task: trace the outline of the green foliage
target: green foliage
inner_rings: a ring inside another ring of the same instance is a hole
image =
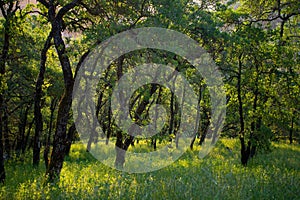
[[[237,141],[223,140],[206,160],[198,160],[194,152],[187,152],[182,160],[169,167],[153,173],[136,175],[121,173],[107,168],[84,152],[84,147],[77,144],[73,146],[71,156],[67,158],[62,172],[61,181],[58,185],[44,185],[44,168],[32,169],[28,163],[20,163],[15,160],[8,162],[8,183],[0,189],[1,198],[31,199],[85,199],[89,198],[118,199],[181,199],[206,197],[210,199],[246,199],[297,198],[296,194],[299,187],[299,163],[291,159],[285,159],[293,156],[298,158],[299,146],[276,144],[272,153],[271,140],[278,138],[287,138],[291,132],[293,140],[300,140],[299,129],[300,56],[299,2],[292,0],[273,1],[249,0],[223,2],[218,0],[199,1],[173,0],[125,1],[84,0],[82,4],[64,16],[66,55],[70,60],[73,73],[83,53],[115,34],[136,27],[163,27],[179,31],[194,39],[207,50],[224,75],[224,80],[228,99],[226,122],[222,135],[229,137],[237,137],[240,129],[238,110],[238,67],[241,66],[240,82],[242,103],[246,137],[261,152],[270,154],[258,154],[255,160],[251,160],[247,168],[241,168],[238,160],[240,147]],[[39,3],[35,6],[31,5],[15,13],[9,25],[10,44],[6,63],[6,73],[0,77],[0,93],[4,94],[5,110],[8,114],[6,138],[12,147],[28,133],[30,142],[32,134],[30,123],[33,119],[32,105],[34,94],[34,88],[40,64],[40,53],[51,26],[44,15],[48,15],[46,7]],[[122,67],[124,73],[143,63],[160,63],[176,68],[190,83],[196,94],[202,95],[200,103],[201,109],[199,134],[203,134],[211,116],[209,93],[204,80],[188,62],[172,53],[155,50],[141,50],[124,55]],[[140,88],[132,95],[130,112],[134,121],[144,125],[150,123],[148,111],[153,103],[158,102],[164,106],[168,114],[165,126],[153,139],[157,139],[159,147],[167,142],[170,137],[174,138],[180,122],[180,107],[176,96],[171,103],[172,94],[168,88],[159,88],[151,95],[151,84]],[[52,46],[47,53],[46,73],[43,88],[42,110],[44,121],[43,139],[49,129],[50,113],[50,105],[53,99],[59,99],[63,91],[63,75],[56,50]],[[110,104],[112,92],[118,81],[118,63],[114,61],[99,82],[95,99],[102,95],[98,117],[101,125],[111,137],[115,137],[117,127],[110,115]],[[150,141],[129,149],[129,151],[150,152]],[[4,18],[0,18],[0,46],[3,46],[4,29],[8,24]],[[139,116],[135,116],[135,111],[143,101],[149,102]],[[28,120],[21,119],[27,106],[29,105]],[[70,1],[56,1],[58,8]],[[38,8],[39,14],[25,15],[26,12],[34,12]],[[234,150],[231,155],[224,145]],[[20,130],[24,122],[24,132]],[[280,192],[287,190],[287,194]]]

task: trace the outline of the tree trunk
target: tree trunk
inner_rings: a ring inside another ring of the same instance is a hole
[[[86,151],[89,152],[91,148],[92,143],[96,141],[97,141],[98,135],[96,131],[93,131],[90,135],[87,145]],[[102,107],[102,101],[104,93],[105,92],[101,91],[97,101],[96,111],[96,115],[97,119],[98,119],[101,107]],[[106,130],[105,123],[100,123],[102,126],[103,132],[107,131]],[[106,73],[105,78],[107,78],[107,74],[109,73]]]
[[[194,135],[190,145],[190,149],[193,150],[193,146],[198,132],[199,132],[200,128],[199,130],[200,119],[201,121],[200,116],[200,104],[202,97],[202,87],[200,84],[199,89],[199,93],[198,100],[197,105],[198,103],[197,108],[196,120],[195,126]]]
[[[52,151],[51,158],[47,172],[46,172],[49,176],[49,181],[52,182],[56,180],[59,180],[60,173],[62,168],[65,155],[67,146],[66,130],[67,124],[69,117],[69,113],[71,105],[71,98],[72,92],[70,88],[67,88],[59,104],[58,114],[57,119],[56,131],[54,136],[53,145],[53,149]]]
[[[250,156],[251,158],[255,155],[256,151],[256,147],[257,139],[255,136],[260,127],[261,119],[256,119],[259,118],[257,111],[257,107],[259,92],[258,84],[259,78],[259,68],[258,70],[259,64],[256,58],[255,60],[254,58],[255,62],[256,73],[255,82],[254,98],[253,105],[253,110],[254,116],[252,116],[251,130],[250,137],[251,144],[250,151]]]
[[[294,122],[294,113],[293,111],[292,117],[291,124],[289,132],[289,139],[291,145],[293,142],[293,136]]]
[[[23,144],[25,143],[25,136],[26,128],[28,117],[28,113],[32,105],[33,104],[31,104],[26,107],[24,112],[20,112],[20,117],[19,130],[19,134],[17,138],[17,147],[16,145],[17,156],[19,157],[21,153],[23,148]]]
[[[122,132],[118,131],[117,135],[117,139],[116,146],[117,147],[119,148],[116,148],[116,155],[115,166],[117,169],[123,169],[125,161],[125,158],[126,152],[128,149],[128,148],[133,141],[134,139],[134,137],[130,135],[125,140],[123,144],[123,142],[120,135],[122,135]]]
[[[2,120],[3,106],[3,97],[1,93],[0,96],[0,183],[4,183],[5,179],[5,173],[4,162],[4,158],[3,141],[3,136],[2,132],[3,134],[2,123],[3,125]]]
[[[242,66],[242,54],[240,54],[238,60],[238,83],[237,87],[238,95],[238,100],[239,108],[238,106],[239,111],[240,127],[240,133],[241,151],[241,161],[242,165],[246,166],[249,158],[251,142],[249,140],[248,145],[248,147],[246,147],[245,138],[245,129],[243,111],[243,104],[242,100],[241,91]]]
[[[10,139],[8,123],[8,113],[7,108],[5,104],[3,104],[3,108],[4,112],[3,117],[3,121],[2,119],[3,125],[4,141],[4,149],[7,155],[6,157],[9,158],[11,157],[11,148]]]
[[[156,138],[152,138],[151,141],[152,147],[153,145],[153,150],[156,151],[157,147],[157,142]]]
[[[56,108],[57,103],[57,99],[55,98],[53,98],[51,102],[50,110],[51,112],[50,116],[49,129],[47,137],[46,135],[46,140],[44,152],[44,161],[46,169],[48,169],[49,164],[49,160],[48,156],[50,151],[50,147],[52,131],[53,124],[54,112]]]
[[[125,137],[122,132],[121,130],[117,130],[116,150],[116,152],[115,167],[118,169],[123,169],[125,161],[125,158],[126,152],[130,144],[133,142],[134,138],[133,136],[129,135]],[[122,56],[118,59],[117,66],[117,78],[119,81],[123,74],[123,66],[124,56]],[[141,107],[143,106],[140,104],[137,109],[135,117],[138,119],[139,119],[139,117],[144,110],[147,104],[150,102],[148,101],[147,100],[148,103],[144,102],[143,104],[145,107]],[[122,107],[125,104],[124,95],[121,91],[119,94],[119,99]],[[120,116],[120,120],[123,118],[122,113]],[[123,143],[123,138],[125,138],[124,142]]]
[[[170,108],[170,116],[169,127],[168,131],[170,136],[174,131],[174,114],[175,116],[174,111],[174,107],[175,95],[172,91],[171,93]]]
[[[3,36],[4,34],[2,50],[0,58],[0,76],[4,76],[6,71],[5,67],[8,59],[8,55],[10,43],[11,21],[19,7],[19,1],[9,1],[5,2],[2,2],[0,6],[1,6],[1,9],[2,15],[5,19],[4,26],[4,31]],[[5,103],[5,98],[3,94],[2,87],[2,85],[0,85],[0,90],[1,88],[0,95],[0,183],[4,183],[5,179],[5,175],[4,160],[3,136],[5,136],[6,140],[6,146],[8,143],[8,124],[7,117],[6,119],[4,118],[8,116],[7,115]]]
[[[62,27],[62,23],[63,25],[62,19],[54,19],[52,22],[52,28],[55,47],[57,51],[63,72],[64,78],[64,86],[65,84],[64,92],[59,104],[57,119],[56,130],[54,137],[52,155],[51,153],[51,158],[47,172],[45,173],[49,175],[49,181],[54,182],[55,180],[59,180],[60,174],[62,168],[67,146],[66,143],[67,142],[66,133],[67,125],[69,117],[69,112],[71,107],[72,99],[72,94],[74,79],[73,81],[73,76],[68,56],[66,54],[65,49],[65,45],[61,35]],[[51,12],[55,13],[55,9],[52,4],[49,9],[49,13]],[[53,13],[52,17],[55,15]]]
[[[112,113],[111,115],[112,110],[111,112],[111,106],[109,106],[108,115],[108,126],[106,131],[107,131],[106,145],[108,145],[110,136],[111,134],[111,129],[112,125],[111,120],[112,116],[111,118]]]
[[[62,38],[62,32],[64,28],[64,24],[63,19],[64,15],[72,9],[77,6],[80,0],[75,0],[63,6],[56,14],[56,7],[51,0],[48,4],[43,1],[40,2],[47,5],[45,6],[48,7],[48,16],[52,27],[51,31],[53,35],[54,43],[59,59],[62,68],[64,80],[64,92],[61,99],[59,104],[57,118],[56,123],[56,130],[53,141],[53,148],[50,161],[49,166],[46,172],[48,176],[50,182],[54,182],[59,179],[61,170],[63,165],[64,158],[66,153],[68,139],[66,134],[69,117],[72,101],[72,94],[74,83],[73,73],[71,67],[70,61],[66,51],[66,47],[64,42]]]
[[[41,106],[41,99],[43,95],[42,92],[42,85],[44,84],[44,80],[45,68],[47,57],[47,53],[50,47],[51,47],[52,33],[50,33],[47,38],[43,48],[41,52],[40,67],[35,89],[34,109],[35,125],[35,131],[33,149],[33,163],[34,167],[39,165],[40,157],[40,148],[41,146],[40,137],[43,130],[43,117],[41,111],[42,107]]]
[[[31,130],[35,120],[33,117],[33,120],[29,123],[29,127],[28,127],[26,136],[25,137],[24,143],[22,145],[22,154],[25,154],[26,149],[28,142]]]
[[[69,155],[71,147],[71,145],[74,140],[75,133],[76,129],[75,124],[74,122],[69,128],[67,136],[67,144],[66,155]]]
[[[177,126],[174,126],[175,131],[176,135],[175,133],[175,139],[176,149],[180,148],[179,147],[179,138],[181,137],[180,133],[177,132],[178,128],[177,130]],[[184,112],[183,109],[183,107],[185,99],[186,89],[186,85],[184,85],[183,92],[181,99],[181,106],[180,111],[183,112]],[[178,126],[179,128],[180,126],[180,120]],[[177,111],[179,109],[175,109],[177,113]],[[175,86],[174,87],[175,89]]]

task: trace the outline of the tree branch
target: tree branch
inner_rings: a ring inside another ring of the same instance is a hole
[[[72,9],[76,6],[82,1],[80,0],[73,0],[72,2],[66,5],[59,10],[57,15],[56,16],[57,19],[61,19],[68,11]]]

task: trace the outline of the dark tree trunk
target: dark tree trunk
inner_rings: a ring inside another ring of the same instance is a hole
[[[251,144],[249,140],[248,142],[248,146],[246,147],[245,141],[244,137],[240,137],[241,147],[241,161],[242,165],[246,166],[247,165],[250,153],[250,146]]]
[[[55,98],[53,98],[51,102],[50,109],[51,112],[50,117],[49,127],[48,134],[46,137],[46,140],[44,152],[44,161],[46,169],[48,169],[49,161],[48,154],[49,156],[50,148],[51,139],[53,124],[54,114],[57,104],[57,99]]]
[[[115,167],[118,169],[122,169],[124,165],[125,161],[125,154],[123,140],[123,134],[121,130],[117,130],[116,151]],[[122,56],[118,59],[117,64],[117,79],[120,80],[123,74],[123,66],[124,56]],[[124,102],[124,96],[122,92],[122,90],[119,94],[119,99],[121,103],[121,106],[122,108],[125,103]],[[120,117],[121,119],[119,120],[122,120],[122,115],[122,113],[121,113]]]
[[[241,90],[242,66],[242,54],[241,54],[238,59],[238,81],[237,89],[238,93],[238,100],[239,108],[238,106],[239,111],[240,127],[240,133],[241,151],[241,161],[242,165],[246,166],[249,158],[251,142],[249,140],[248,145],[248,147],[246,147],[245,136],[245,128],[243,112],[243,106]]]
[[[197,105],[198,103],[197,108],[197,110],[195,126],[193,138],[190,145],[190,149],[193,150],[193,146],[198,132],[199,132],[200,128],[199,127],[201,126],[199,126],[201,118],[200,120],[200,104],[202,97],[202,87],[200,84],[199,89],[198,100]]]
[[[150,98],[157,90],[159,88],[157,84],[152,84],[150,89],[150,93],[148,97],[147,98],[143,98],[143,100],[141,102],[138,106],[135,112],[135,119],[140,119],[140,117],[149,103],[150,103]]]
[[[65,49],[65,45],[62,39],[61,33],[61,29],[55,26],[61,26],[61,23],[55,21],[52,26],[55,31],[54,36],[55,47],[56,47],[63,70],[65,86],[65,90],[59,104],[58,113],[56,123],[56,131],[54,137],[52,154],[47,173],[51,182],[58,178],[59,180],[60,173],[62,168],[67,146],[67,140],[66,133],[67,125],[69,118],[69,113],[71,106],[72,100],[72,96],[73,84],[74,82],[69,60],[66,54]]]
[[[106,145],[108,145],[110,136],[111,134],[111,127],[112,125],[111,120],[112,116],[111,118],[112,113],[111,115],[112,110],[111,112],[111,106],[109,106],[108,115],[108,126],[106,131],[107,131]]]
[[[95,129],[90,135],[88,142],[86,151],[88,152],[92,149],[91,148],[92,143],[97,143],[98,141],[98,136],[99,136],[97,131]],[[93,121],[94,125],[93,127],[96,127],[96,121]]]
[[[3,130],[3,118],[5,110],[4,103],[4,97],[1,90],[0,97],[0,182],[4,184],[5,178],[4,157],[4,152],[3,137],[4,135]],[[5,65],[7,60],[9,47],[9,19],[8,21],[6,17],[6,21],[4,25],[4,37],[2,50],[0,60],[0,72],[1,76],[4,76],[5,74]],[[2,9],[5,9],[3,4],[2,6],[1,4]]]
[[[19,134],[17,140],[17,147],[16,145],[17,156],[20,156],[21,152],[22,152],[23,146],[25,142],[25,136],[26,128],[28,117],[28,113],[32,105],[33,104],[31,104],[26,107],[24,112],[20,112],[20,117],[19,130]]]
[[[115,167],[118,169],[123,169],[125,161],[125,158],[126,152],[130,144],[133,142],[134,138],[132,135],[124,136],[121,130],[117,130],[117,135],[116,133],[117,138],[116,143],[116,152]],[[117,78],[118,80],[122,77],[123,73],[123,66],[124,56],[122,56],[118,59],[117,66]],[[135,117],[138,119],[140,117],[146,106],[149,102],[149,99],[146,104],[146,101],[140,104],[137,109]],[[124,95],[121,91],[119,94],[119,99],[122,107],[125,104]],[[123,118],[122,113],[120,116],[121,120]],[[143,108],[141,105],[142,104],[145,106]],[[125,139],[123,143],[123,138],[125,138]],[[136,131],[134,130],[133,130],[134,132]],[[152,86],[151,89],[153,88]]]
[[[122,135],[122,132],[118,131],[117,136],[116,147],[119,147],[117,148],[116,149],[116,154],[115,167],[118,169],[123,169],[125,161],[125,158],[126,152],[131,143],[133,142],[134,138],[133,136],[127,136],[123,144],[122,137],[119,135]]]
[[[10,153],[11,155],[11,148],[10,139],[8,123],[8,113],[7,108],[5,104],[3,104],[4,115],[3,116],[3,125],[4,141],[4,149],[7,155],[7,158],[10,158],[11,157]]]
[[[71,99],[72,93],[71,88],[67,88],[69,89],[66,89],[64,94],[59,104],[57,120],[56,130],[53,141],[53,148],[51,156],[51,158],[47,172],[49,176],[49,180],[52,182],[59,178],[67,148],[67,143],[66,130],[69,117],[69,113],[71,105]]]
[[[151,144],[152,144],[154,150],[158,149],[157,148],[157,142],[156,138],[152,138],[151,140]]]
[[[74,140],[75,133],[76,129],[75,124],[74,122],[69,128],[67,136],[67,141],[68,139],[67,144],[66,155],[69,155],[71,147],[71,145]]]
[[[176,149],[180,148],[179,147],[179,140],[181,136],[180,133],[177,132],[178,128],[179,126],[180,128],[180,120],[177,120],[178,123],[177,126],[174,126],[174,130],[176,134],[175,135],[175,139]],[[186,85],[184,85],[183,92],[183,94],[181,98],[181,105],[180,112],[184,112],[183,109],[184,101],[185,101]],[[178,111],[178,108],[175,108],[176,112]],[[174,87],[175,89],[175,86]]]
[[[175,99],[174,95],[175,95],[172,91],[171,95],[170,106],[170,116],[169,127],[168,131],[170,136],[174,131],[174,114],[175,116],[174,111],[174,103]]]
[[[121,151],[123,150],[123,135],[121,131],[117,131],[116,149],[116,153],[115,166],[117,169],[123,169],[123,166],[125,162],[125,151]]]
[[[294,113],[293,111],[292,117],[291,124],[289,132],[289,139],[291,145],[293,142],[293,136],[294,122]]]
[[[47,57],[47,53],[50,47],[51,47],[52,33],[50,33],[47,38],[43,48],[41,52],[40,65],[40,69],[37,80],[35,90],[34,108],[35,126],[35,131],[33,149],[33,163],[34,167],[39,165],[40,157],[40,150],[41,146],[40,137],[43,130],[43,117],[41,111],[42,107],[41,106],[41,100],[43,95],[42,92],[42,85],[44,84],[44,80],[45,68]]]
[[[7,62],[8,58],[8,55],[10,44],[11,21],[19,7],[19,1],[6,1],[8,2],[1,1],[1,2],[0,6],[2,15],[5,19],[4,26],[4,34],[2,50],[0,58],[0,76],[4,76],[6,71],[5,66]],[[4,102],[5,98],[2,91],[0,93],[0,182],[4,184],[5,178],[4,157],[3,141],[3,137],[4,135],[6,141],[5,142],[6,147],[9,146],[8,133],[8,123],[7,118],[8,118],[6,110],[6,106]],[[9,154],[10,147],[8,147],[9,148],[7,150]]]
[[[3,105],[2,107],[3,103],[3,98],[1,93],[0,96],[0,183],[4,183],[5,179],[5,173],[4,162],[4,158],[3,141],[3,136],[2,121]]]
[[[257,139],[255,136],[259,130],[260,128],[260,123],[261,119],[258,115],[257,111],[257,107],[259,92],[258,84],[259,78],[259,68],[258,70],[259,65],[258,61],[255,59],[256,74],[255,81],[254,99],[253,104],[253,111],[254,115],[252,120],[251,126],[250,141],[253,141],[251,142],[250,151],[250,158],[251,158],[255,155],[256,151],[256,147]],[[257,119],[258,118],[260,119]]]
[[[202,134],[200,136],[199,144],[201,147],[203,143],[204,143],[206,135],[206,132],[202,132]]]
[[[59,179],[61,170],[63,165],[64,158],[66,154],[67,144],[68,139],[66,134],[69,117],[69,113],[71,108],[72,100],[72,94],[74,82],[73,74],[68,56],[65,48],[66,48],[65,44],[62,38],[63,24],[63,16],[73,8],[76,7],[80,0],[75,0],[63,6],[56,14],[56,8],[52,0],[48,5],[48,11],[49,19],[51,22],[52,28],[52,32],[55,46],[59,59],[62,68],[64,79],[64,92],[61,99],[59,103],[57,118],[56,123],[56,130],[53,141],[53,148],[50,161],[49,166],[46,172],[48,176],[50,182],[54,182]]]
[[[28,127],[26,136],[25,137],[24,143],[22,145],[22,154],[25,154],[26,149],[28,142],[31,130],[34,123],[35,119],[33,118],[32,122],[29,123],[29,127]]]

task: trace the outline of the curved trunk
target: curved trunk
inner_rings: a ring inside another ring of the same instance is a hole
[[[35,131],[33,149],[33,165],[35,166],[39,165],[40,157],[40,149],[41,145],[40,141],[40,137],[43,130],[43,117],[41,111],[41,100],[43,95],[42,94],[42,85],[44,84],[44,80],[45,68],[47,57],[47,53],[49,49],[51,46],[52,33],[50,33],[47,38],[43,48],[41,52],[40,69],[37,80],[35,90],[34,107],[35,127]]]

